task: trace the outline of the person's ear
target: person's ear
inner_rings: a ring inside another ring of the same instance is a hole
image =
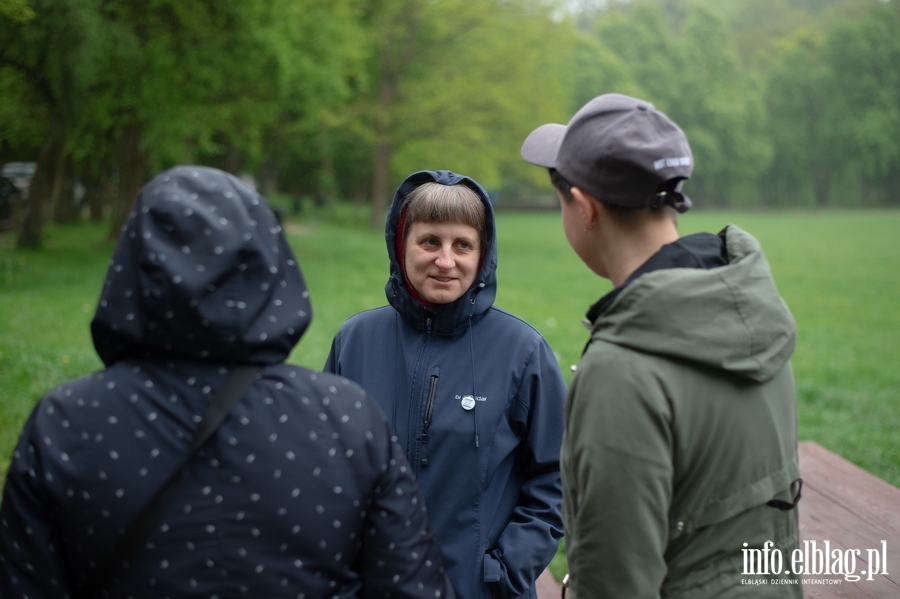
[[[573,200],[576,204],[583,219],[585,229],[588,230],[592,229],[596,221],[598,209],[598,202],[589,194],[576,187],[571,187],[571,193]]]

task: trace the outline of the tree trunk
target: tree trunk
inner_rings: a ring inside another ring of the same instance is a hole
[[[102,220],[103,212],[103,192],[101,180],[99,176],[94,175],[86,177],[84,181],[85,189],[85,198],[88,209],[88,217],[91,222],[98,222]]]
[[[118,159],[119,181],[117,193],[113,198],[110,234],[110,239],[118,239],[122,228],[126,221],[138,194],[144,184],[148,160],[141,147],[141,134],[140,127],[135,124],[128,124],[122,130],[118,145]]]
[[[823,170],[819,170],[814,176],[813,184],[813,188],[816,206],[821,207],[827,206],[829,202],[830,188],[831,178],[829,174]]]
[[[35,171],[29,187],[29,192],[22,206],[21,217],[19,222],[17,248],[38,248],[42,246],[44,227],[54,200],[54,193],[58,194],[61,186],[59,178],[64,166],[65,128],[65,120],[62,102],[57,102],[51,110],[50,120],[38,158]]]
[[[54,187],[52,212],[53,216],[53,222],[60,223],[66,223],[71,222],[77,219],[79,214],[79,208],[75,198],[75,182],[73,176],[72,161],[68,159],[63,161],[63,167],[57,175]]]
[[[885,206],[895,206],[900,205],[900,198],[895,191],[900,187],[900,167],[898,167],[896,163],[893,163],[889,170],[887,178],[887,183],[884,188],[884,198],[883,202]]]
[[[375,149],[371,195],[371,202],[372,210],[370,218],[370,223],[373,228],[382,228],[384,224],[385,214],[388,203],[388,197],[390,193],[389,184],[389,171],[392,146],[386,138],[386,134],[379,134],[379,140]]]
[[[88,207],[89,217],[92,222],[98,222],[102,220],[104,207],[110,195],[108,188],[108,178],[98,173],[88,171],[83,177],[83,183],[85,187],[85,201]]]
[[[228,144],[224,159],[224,170],[238,177],[242,164],[242,159],[240,150],[236,147],[234,145]]]
[[[871,203],[872,191],[872,179],[866,176],[862,176],[860,181],[861,189],[861,193],[860,193],[862,205],[865,206],[870,206],[872,202]]]
[[[337,192],[337,179],[335,173],[333,157],[333,151],[328,127],[324,119],[320,124],[318,135],[318,141],[321,160],[321,167],[319,172],[318,191],[319,195],[323,198],[323,202],[326,206],[331,207],[335,204]]]
[[[391,134],[391,110],[399,83],[392,61],[391,53],[392,49],[390,43],[386,43],[382,49],[381,64],[381,78],[378,101],[376,109],[375,136],[376,141],[373,165],[373,176],[371,188],[371,202],[372,210],[370,220],[371,226],[375,228],[383,227],[386,209],[390,192],[389,185],[389,174],[392,151]]]
[[[258,173],[258,192],[265,197],[277,191],[277,185],[279,176],[283,161],[280,151],[278,154],[270,158],[261,164]]]
[[[373,227],[379,228],[384,226],[384,217],[390,198],[389,180],[391,159],[395,144],[399,142],[394,136],[394,120],[395,102],[405,71],[416,53],[416,38],[420,23],[420,0],[406,0],[395,5],[385,14],[380,25],[382,36],[379,60],[379,91],[375,109],[375,141],[371,195],[372,211],[370,221]]]

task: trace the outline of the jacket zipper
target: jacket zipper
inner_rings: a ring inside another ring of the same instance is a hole
[[[422,457],[420,462],[423,467],[428,467],[427,447],[428,441],[428,430],[430,426],[432,417],[436,388],[439,380],[439,376],[436,371],[431,377],[430,387],[426,406],[421,437],[422,443]]]

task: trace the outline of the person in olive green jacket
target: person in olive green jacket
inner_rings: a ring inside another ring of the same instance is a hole
[[[732,225],[717,234],[701,233],[679,238],[674,217],[692,206],[680,189],[693,167],[692,152],[681,129],[646,101],[609,93],[587,103],[566,126],[554,124],[538,127],[524,142],[521,153],[527,161],[548,168],[561,200],[563,227],[571,247],[594,273],[611,280],[615,288],[589,309],[591,338],[572,380],[566,405],[566,428],[561,457],[570,598],[739,597],[803,597],[798,575],[792,573],[792,553],[799,544],[797,505],[800,496],[795,389],[789,361],[797,337],[794,319],[778,294],[767,262],[755,238]]]

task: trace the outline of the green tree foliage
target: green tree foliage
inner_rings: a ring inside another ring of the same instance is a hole
[[[562,101],[554,71],[544,69],[550,62],[545,55],[547,45],[556,42],[558,27],[549,17],[549,9],[537,1],[502,2],[495,0],[374,0],[366,4],[365,25],[370,32],[367,77],[353,109],[359,120],[350,124],[344,138],[355,139],[350,151],[355,155],[359,145],[367,147],[370,157],[353,163],[370,173],[369,194],[372,205],[372,225],[380,226],[392,190],[400,179],[414,170],[452,168],[477,178],[489,187],[499,185],[506,171],[520,172],[525,169],[516,161],[517,148],[531,123],[553,112]]]
[[[825,59],[833,74],[837,83],[833,97],[839,118],[834,125],[841,142],[846,145],[846,163],[861,177],[863,195],[881,195],[875,199],[884,202],[898,202],[895,190],[900,182],[900,16],[887,5],[872,7],[862,19],[841,23],[831,32],[825,48]]]
[[[682,74],[678,101],[671,109],[677,122],[681,123],[691,141],[696,163],[693,187],[707,200],[726,206],[747,186],[751,185],[768,165],[771,158],[771,144],[765,134],[766,113],[758,77],[742,68],[734,47],[734,41],[723,18],[709,6],[697,4],[686,19],[682,36],[684,70]]]
[[[2,90],[11,94],[3,98],[13,106],[8,111],[23,118],[26,124],[19,126],[10,124],[9,128],[21,134],[35,134],[41,129],[42,140],[29,140],[30,144],[40,148],[36,157],[37,166],[26,203],[20,216],[20,235],[18,241],[19,247],[37,247],[41,245],[44,224],[61,193],[66,164],[65,153],[67,127],[76,111],[67,98],[77,95],[90,61],[85,60],[91,41],[89,34],[91,15],[95,7],[95,0],[34,0],[30,7],[16,2],[7,3],[5,10],[0,11],[0,63],[8,70],[4,78],[12,84]]]
[[[13,21],[22,22],[26,22],[34,17],[34,10],[23,0],[0,0],[0,14],[8,18]]]
[[[666,16],[661,4],[653,2],[639,2],[634,5],[624,5],[599,14],[594,28],[597,41],[619,57],[636,86],[635,95],[646,97],[665,111],[678,103],[682,77],[685,73],[684,54],[674,31],[666,22]],[[600,94],[611,90],[599,90]]]
[[[754,77],[743,69],[735,48],[733,35],[724,18],[713,6],[701,3],[688,5],[676,2],[640,2],[633,6],[624,6],[599,17],[596,27],[598,38],[620,56],[639,87],[640,93],[680,124],[690,139],[696,165],[691,184],[692,193],[708,201],[726,205],[741,188],[751,184],[770,161],[771,147],[763,128],[766,116],[761,90]]]
[[[109,27],[109,51],[103,54],[97,111],[109,115],[115,131],[120,190],[113,212],[112,232],[117,232],[139,187],[144,183],[148,169],[158,170],[174,163],[195,161],[197,157],[233,172],[262,159],[265,132],[275,127],[284,108],[302,105],[300,97],[286,101],[298,76],[310,74],[303,71],[304,55],[293,44],[292,33],[283,20],[290,13],[272,11],[284,7],[284,3],[254,3],[235,0],[220,2],[186,2],[161,0],[151,5],[140,0],[107,0],[102,13]]]
[[[750,67],[763,66],[780,55],[780,40],[808,27],[812,24],[812,17],[807,11],[797,7],[795,0],[757,0],[751,1],[742,0],[730,3],[724,2],[720,4],[733,32],[736,47],[744,65]]]
[[[900,69],[900,19],[896,9],[886,5],[870,5],[854,18],[837,19],[826,35],[810,27],[796,31],[780,40],[776,58],[767,70],[767,101],[771,122],[769,134],[774,143],[775,155],[765,187],[769,198],[781,203],[828,205],[882,204],[897,203],[896,195],[889,191],[899,183],[897,163],[900,158]]]
[[[42,103],[35,89],[29,85],[25,74],[14,68],[7,66],[0,66],[0,134],[0,138],[6,144],[13,147],[37,147],[43,134],[45,112],[42,108]]]
[[[839,116],[832,100],[836,83],[833,74],[824,62],[822,55],[823,36],[813,29],[803,29],[782,40],[777,60],[768,70],[767,91],[767,104],[770,117],[768,134],[773,143],[774,156],[763,185],[763,202],[771,204],[786,203],[791,199],[798,204],[814,203],[822,207],[829,203],[833,184],[844,149],[830,124],[838,122]]]
[[[150,173],[179,162],[205,161],[233,171],[262,164],[273,142],[293,133],[291,125],[315,131],[319,115],[346,91],[344,57],[355,54],[348,34],[335,35],[343,23],[352,22],[351,3],[319,0],[260,2],[233,0],[218,2],[160,0],[149,3],[142,0],[36,0],[33,18],[24,21],[0,17],[0,60],[17,74],[4,71],[0,89],[13,107],[3,111],[12,116],[28,111],[29,102],[22,84],[43,103],[45,113],[31,122],[43,122],[44,141],[36,175],[37,193],[31,193],[30,204],[40,203],[41,209],[33,211],[36,233],[19,235],[31,245],[40,245],[39,228],[61,184],[64,154],[73,157],[82,178],[112,173],[118,182],[110,234],[116,235],[137,192]],[[12,126],[12,117],[0,127],[5,141],[14,142],[31,129]]]
[[[392,190],[403,176],[420,169],[450,168],[470,175],[504,196],[547,194],[546,175],[522,162],[517,154],[522,139],[537,123],[564,122],[589,98],[612,90],[645,98],[674,118],[687,131],[697,162],[688,193],[705,205],[827,205],[895,203],[900,167],[900,5],[897,0],[612,0],[608,2],[553,0],[0,0],[0,156],[39,163],[29,196],[20,216],[18,245],[40,246],[43,221],[71,206],[71,180],[84,182],[93,218],[100,218],[103,197],[109,197],[114,236],[145,178],[175,163],[196,162],[256,175],[264,194],[278,189],[332,203],[337,197],[371,203],[372,223],[379,227]]]
[[[395,181],[420,168],[447,168],[468,174],[490,188],[500,187],[504,177],[531,171],[518,157],[518,149],[533,123],[553,118],[566,98],[552,68],[554,57],[544,57],[544,44],[560,32],[544,15],[533,13],[534,6],[485,2],[457,24],[439,26],[446,30],[428,41],[434,52],[415,68],[400,90],[405,104],[400,112],[396,132],[399,140],[391,174]],[[433,15],[435,26],[441,21],[437,12]],[[476,3],[466,2],[471,11]],[[457,35],[458,30],[466,31],[464,36]],[[438,43],[449,46],[440,50]]]
[[[334,199],[337,177],[334,164],[333,130],[351,121],[355,117],[344,109],[356,92],[363,70],[366,47],[364,40],[366,32],[361,26],[359,3],[352,0],[308,0],[302,3],[291,0],[278,0],[269,6],[270,31],[256,33],[271,46],[270,52],[277,62],[275,83],[279,107],[275,119],[264,128],[258,153],[248,166],[256,166],[263,192],[270,192],[276,188],[284,165],[289,162],[293,176],[300,176],[297,183]]]
[[[489,90],[510,102],[510,125],[504,133],[497,133],[498,137],[506,137],[509,141],[493,147],[501,152],[502,200],[505,204],[529,204],[535,202],[529,196],[535,186],[546,188],[548,179],[546,173],[525,163],[520,159],[518,150],[522,141],[536,124],[548,122],[566,123],[581,106],[599,94],[612,91],[640,96],[641,90],[630,75],[624,61],[596,36],[582,27],[572,18],[558,23],[536,37],[525,50],[536,54],[529,67],[531,71],[521,73],[521,92],[509,95],[505,86],[488,85]],[[553,36],[553,52],[546,52],[546,47],[540,43],[546,36]],[[556,199],[551,194],[548,198],[552,206]],[[490,185],[496,185],[495,180],[489,179]]]

